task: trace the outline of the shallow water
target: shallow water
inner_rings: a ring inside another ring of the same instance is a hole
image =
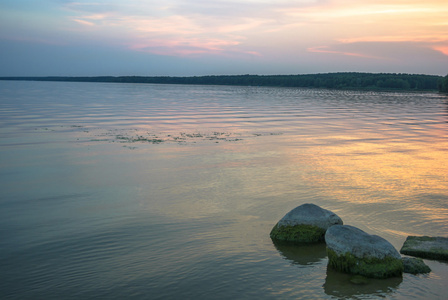
[[[338,299],[342,298],[443,299],[447,294],[448,263],[424,260],[433,270],[430,274],[383,280],[372,280],[366,285],[353,285],[346,275],[328,270],[325,246],[319,245],[300,248],[273,244],[269,237],[270,230],[285,213],[302,203],[314,203],[337,213],[345,222],[386,238],[399,250],[408,235],[448,236],[448,97],[433,93],[396,93],[276,88],[86,83],[17,82],[0,81],[0,299],[134,299],[230,299]]]

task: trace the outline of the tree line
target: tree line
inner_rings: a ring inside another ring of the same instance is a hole
[[[84,77],[0,77],[0,80],[21,80],[44,81],[96,82],[133,83],[176,84],[220,85],[257,86],[296,87],[339,89],[400,90],[431,90],[448,91],[448,74],[446,77],[431,75],[424,75],[396,73],[365,73],[347,72],[345,73],[330,73],[295,75],[227,75],[198,76],[184,77],[158,76],[106,76]]]
[[[438,82],[438,90],[441,92],[448,93],[448,75],[443,78],[441,78]]]

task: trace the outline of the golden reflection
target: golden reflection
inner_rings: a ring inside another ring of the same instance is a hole
[[[324,172],[328,176],[317,176],[311,179],[325,186],[348,187],[358,193],[358,189],[365,190],[386,191],[401,198],[429,190],[433,193],[446,193],[448,178],[448,156],[444,149],[448,149],[448,142],[440,141],[434,144],[394,140],[390,141],[386,139],[377,137],[367,140],[356,137],[340,136],[331,144],[309,148],[308,159],[314,167]],[[350,193],[350,190],[337,188],[332,190],[339,193]]]
[[[406,235],[442,235],[446,233],[446,223],[448,212],[446,205],[448,198],[447,184],[448,180],[448,156],[446,151],[448,144],[442,136],[438,139],[433,131],[427,134],[434,134],[433,143],[407,137],[402,139],[385,136],[384,133],[333,137],[325,142],[309,140],[307,144],[313,145],[306,149],[294,150],[288,153],[292,165],[302,166],[306,165],[311,172],[305,178],[314,189],[330,201],[344,218],[344,222],[363,227],[367,231],[381,234],[388,238],[398,247]]]

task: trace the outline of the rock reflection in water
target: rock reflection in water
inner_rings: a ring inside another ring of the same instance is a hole
[[[366,278],[362,280],[357,280],[356,276],[339,272],[327,267],[325,283],[323,285],[324,292],[328,295],[340,299],[350,299],[365,298],[366,296],[381,297],[385,297],[389,296],[395,292],[403,280],[403,277],[398,277],[386,279],[376,279]],[[326,243],[306,244],[296,244],[276,241],[272,241],[275,247],[284,259],[288,260],[294,265],[298,265],[301,267],[307,267],[312,268],[319,264],[324,262],[327,258],[326,247]]]
[[[357,283],[353,280],[354,275],[342,273],[327,267],[327,276],[323,287],[326,294],[330,296],[334,296],[340,299],[344,299],[348,298],[352,299],[363,298],[367,295],[382,297],[387,297],[394,293],[398,288],[402,281],[402,277],[397,277],[386,279],[374,279],[368,278],[365,282]]]
[[[294,264],[305,266],[312,265],[320,262],[327,257],[326,251],[326,247],[325,243],[307,244],[295,244],[283,242],[275,241],[274,245],[279,252],[285,259],[290,260]]]

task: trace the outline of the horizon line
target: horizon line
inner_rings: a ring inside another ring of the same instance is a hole
[[[212,75],[185,75],[181,76],[177,75],[36,75],[38,76],[32,75],[4,76],[0,76],[0,78],[92,78],[107,77],[111,78],[130,77],[162,77],[183,78],[206,77],[219,77],[242,76],[296,76],[319,75],[342,74],[360,74],[383,75],[404,75],[427,76],[446,77],[441,75],[418,73],[408,73],[386,72],[367,72],[345,71],[340,72],[326,72],[314,73],[280,74],[252,74],[248,73],[244,74],[240,74]]]

